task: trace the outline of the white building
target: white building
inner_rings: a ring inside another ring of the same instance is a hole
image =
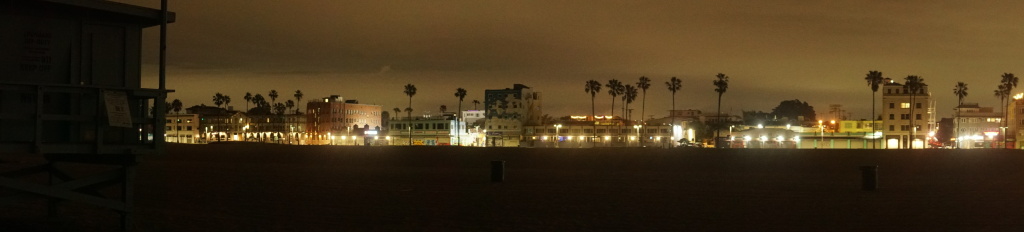
[[[485,90],[485,102],[486,116],[484,127],[487,139],[486,146],[510,147],[518,147],[521,140],[523,139],[522,133],[524,125],[534,125],[539,124],[541,114],[541,105],[542,99],[540,93],[532,91],[529,87],[521,84],[515,84],[513,88],[500,89],[494,90]]]
[[[882,112],[884,143],[885,147],[889,149],[908,148],[912,146],[914,148],[924,148],[929,135],[936,126],[933,115],[934,109],[934,104],[931,99],[927,84],[923,85],[921,89],[916,93],[912,95],[907,87],[890,79],[886,79],[882,90],[883,96],[883,103]]]
[[[956,108],[954,117],[956,129],[957,143],[959,148],[988,148],[999,147],[998,144],[1001,144],[1001,138],[996,137],[1001,133],[1002,118],[1003,114],[993,110],[993,107],[982,107],[975,103],[964,103]]]

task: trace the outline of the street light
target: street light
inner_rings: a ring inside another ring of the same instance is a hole
[[[819,147],[822,147],[822,149],[824,144],[823,133],[824,133],[823,120],[819,120],[820,136]]]
[[[562,126],[561,124],[557,124],[553,126],[556,128],[554,141],[556,149],[557,148],[559,147],[559,138],[558,134],[560,129]]]
[[[643,139],[640,136],[640,130],[642,127],[642,125],[634,125],[633,128],[636,129],[637,134],[637,138],[641,140]],[[639,143],[638,141],[638,145],[639,147]]]

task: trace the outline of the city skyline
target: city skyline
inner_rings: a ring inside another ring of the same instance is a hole
[[[647,115],[664,115],[671,107],[671,94],[662,83],[674,76],[683,80],[675,108],[714,112],[717,95],[711,82],[718,72],[730,76],[730,88],[722,100],[722,111],[739,115],[741,110],[769,111],[783,100],[799,99],[811,103],[821,116],[830,104],[842,104],[854,120],[869,117],[872,93],[862,77],[872,69],[900,82],[908,75],[923,76],[937,102],[938,117],[951,117],[956,98],[952,92],[957,81],[969,83],[972,92],[964,101],[993,106],[1000,100],[992,95],[1002,73],[1017,73],[1024,47],[1016,43],[1024,33],[1013,24],[1024,16],[1002,13],[1023,4],[1009,1],[989,4],[916,2],[868,3],[853,1],[810,3],[795,1],[585,2],[374,2],[172,1],[169,10],[181,12],[169,30],[168,88],[177,90],[168,99],[181,99],[187,106],[213,103],[210,99],[217,91],[233,97],[232,107],[243,108],[242,96],[247,92],[267,94],[272,88],[282,93],[281,99],[289,99],[293,90],[302,90],[308,100],[335,94],[388,108],[407,105],[401,86],[411,83],[420,88],[412,103],[417,112],[434,111],[443,104],[454,110],[456,88],[468,89],[467,101],[482,99],[484,89],[503,89],[520,82],[543,94],[544,113],[556,116],[589,114],[584,84],[591,79],[604,83],[613,78],[632,85],[641,75],[653,79],[647,102]],[[156,40],[144,39],[144,87],[155,86]],[[604,91],[596,97],[598,115],[611,111],[610,96]],[[120,0],[127,3],[155,7],[160,1]],[[156,38],[155,30],[146,30],[145,37]]]

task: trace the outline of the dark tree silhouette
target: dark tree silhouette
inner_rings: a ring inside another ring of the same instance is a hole
[[[223,95],[222,98],[222,100],[225,106],[225,108],[229,108],[228,107],[231,101],[231,97],[227,95]]]
[[[170,109],[175,112],[176,115],[179,115],[181,110],[183,106],[182,102],[178,99],[174,99],[171,103],[170,105]],[[175,117],[175,134],[176,142],[180,143],[180,134],[179,136],[180,131],[178,127],[178,124],[180,119],[179,117]]]
[[[869,71],[869,72],[864,79],[866,80],[868,85],[872,91],[872,106],[871,104],[872,111],[871,118],[872,130],[872,134],[878,129],[875,124],[875,120],[876,116],[875,111],[876,107],[875,100],[879,87],[884,79],[882,72],[876,71]],[[877,148],[875,142],[872,142],[872,148]]]
[[[612,79],[608,81],[608,83],[604,86],[608,88],[608,94],[611,95],[611,116],[614,117],[614,107],[616,99],[616,97],[622,93],[619,86],[622,86],[622,83],[616,79]]]
[[[681,81],[679,78],[675,77],[671,77],[669,81],[665,82],[666,86],[668,89],[672,94],[672,112],[671,110],[670,114],[672,117],[672,122],[671,126],[674,128],[676,122],[675,105],[675,98],[676,92],[680,90],[682,86],[681,85]]]
[[[459,99],[458,111],[459,111],[456,115],[456,120],[457,142],[457,146],[461,146],[461,126],[459,121],[461,121],[461,107],[464,99],[467,94],[467,91],[463,88],[457,88],[457,89],[454,95]]]
[[[398,120],[397,116],[400,114],[401,110],[400,108],[396,107],[392,110],[395,111],[395,116],[396,114],[395,120]]]
[[[276,103],[276,100],[279,96],[278,92],[275,90],[271,90],[268,95],[269,98],[270,96],[271,102],[272,104]]]
[[[246,102],[246,111],[248,111],[250,110],[248,104],[253,101],[253,96],[250,92],[246,92],[245,96],[243,98]]]
[[[409,105],[407,109],[406,107],[408,117],[409,133],[409,144],[411,147],[412,143],[412,125],[411,121],[412,119],[411,115],[412,111],[411,102],[412,102],[412,98],[416,93],[417,89],[416,89],[415,85],[411,84],[407,84],[404,88],[404,94],[405,94],[410,97],[409,98]]]
[[[596,138],[592,137],[597,135],[596,131],[596,115],[595,100],[596,94],[600,92],[602,85],[598,81],[594,80],[588,80],[585,87],[585,91],[591,95],[592,99],[592,115],[591,120],[594,121],[593,125],[593,135],[591,138],[592,143],[594,143],[593,146],[596,146]]]
[[[959,120],[961,108],[959,108],[963,106],[963,100],[968,94],[968,88],[966,83],[962,82],[958,82],[953,92],[958,98],[957,115],[957,119],[955,120],[956,128],[959,128]],[[957,141],[955,145],[956,148],[959,148],[959,144],[960,142],[958,130],[953,130],[954,138],[957,138]]]
[[[718,94],[718,102],[716,119],[718,119],[716,124],[721,124],[721,99],[723,94],[727,91],[729,82],[729,77],[722,73],[718,73],[716,76],[717,80],[713,81],[714,86],[716,86],[715,90]],[[716,147],[720,137],[720,133],[721,127],[715,127],[715,139]]]
[[[225,96],[221,93],[217,92],[213,97],[212,102],[219,108],[224,102],[223,97]]]
[[[923,90],[924,83],[924,79],[918,76],[914,75],[910,75],[905,78],[905,86],[910,93],[911,97],[910,114],[911,138],[908,142],[908,149],[913,149],[913,140],[916,139],[917,126],[915,122],[916,116],[914,112],[916,107],[915,97],[919,92]]]
[[[1001,81],[999,82],[1003,85],[1005,89],[1003,98],[1006,100],[1004,107],[1003,127],[1006,128],[1008,125],[1008,107],[1010,102],[1010,95],[1012,91],[1018,84],[1019,78],[1014,75],[1015,74],[1009,73],[1004,73],[1001,77]],[[1008,148],[1006,145],[1006,136],[1004,131],[1003,140],[1003,147]]]
[[[646,125],[644,118],[645,113],[646,97],[646,92],[650,85],[651,80],[645,76],[641,76],[636,84],[638,88],[642,91],[643,95],[642,100],[641,120],[641,125]],[[640,146],[643,146],[644,139],[640,137]],[[646,130],[642,130],[642,134],[646,135]],[[646,136],[641,135],[645,138]]]
[[[291,100],[287,100],[285,103],[285,106],[290,110],[291,108],[296,107],[296,106],[295,102]],[[296,109],[295,114],[299,114],[298,109],[297,111]]]
[[[474,110],[477,110],[477,105],[481,103],[480,102],[479,100],[473,100],[472,102],[474,105]]]
[[[295,103],[293,104],[301,104],[301,99],[302,99],[304,95],[301,90],[296,90],[294,95],[293,95],[296,99]],[[299,113],[300,109],[300,105],[295,105],[296,114],[301,114]]]
[[[626,113],[625,111],[626,118],[625,116],[626,121],[631,120],[631,112],[629,112],[629,104],[630,104],[635,101],[638,95],[638,93],[637,88],[631,85],[625,85],[624,89],[625,89],[623,97]]]

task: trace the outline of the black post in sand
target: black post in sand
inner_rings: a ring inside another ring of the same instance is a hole
[[[491,178],[492,182],[503,182],[504,178],[504,171],[505,161],[497,160],[495,161],[491,161]]]
[[[867,191],[872,191],[877,189],[877,171],[878,165],[866,165],[860,167],[861,172],[862,176],[862,190]]]

